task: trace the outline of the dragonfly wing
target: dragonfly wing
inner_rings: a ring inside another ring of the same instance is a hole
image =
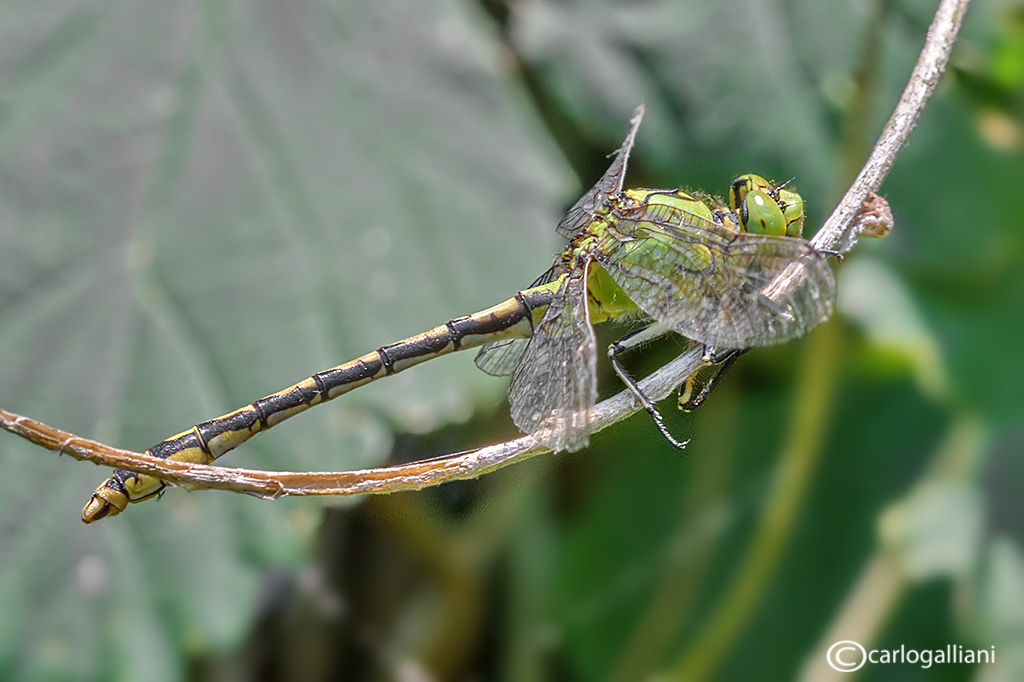
[[[597,211],[604,203],[608,197],[621,191],[625,176],[628,159],[645,112],[645,106],[640,104],[630,122],[630,127],[624,142],[614,154],[612,163],[595,185],[574,204],[560,221],[556,229],[561,236],[570,239],[588,225]]]
[[[491,342],[484,345],[477,354],[474,361],[478,368],[493,376],[504,376],[511,375],[515,369],[529,342],[529,338],[506,338]],[[530,289],[555,281],[566,269],[562,263],[558,262],[533,282]]]
[[[566,279],[565,284],[540,321],[511,380],[509,392],[512,418],[518,427],[555,451],[574,451],[585,447],[588,441],[590,411],[596,400],[596,337],[589,321],[586,286],[589,261],[576,268]]]
[[[474,361],[479,368],[488,374],[495,376],[506,376],[513,373],[528,345],[530,338],[506,338],[485,344],[477,354]]]
[[[830,317],[835,301],[835,277],[823,254],[801,239],[735,232],[701,217],[681,211],[668,211],[661,205],[658,220],[646,215],[644,221],[617,225],[617,230],[625,229],[631,239],[617,244],[618,248],[605,248],[596,256],[611,276],[642,310],[680,334],[716,348],[743,348],[781,343],[802,335]]]

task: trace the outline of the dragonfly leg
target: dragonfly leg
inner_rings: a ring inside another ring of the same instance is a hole
[[[653,324],[645,328],[627,335],[610,345],[608,351],[608,355],[614,370],[621,380],[634,395],[640,404],[648,413],[663,436],[676,448],[684,449],[690,440],[678,441],[668,430],[661,415],[651,400],[641,389],[622,364],[619,358],[621,354],[633,348],[661,337],[669,333],[669,330],[657,324]]]
[[[721,364],[733,360],[746,351],[746,349],[719,349],[712,346],[705,345],[703,361],[708,364]]]
[[[694,410],[702,403],[716,383],[719,378],[745,350],[733,349],[718,350],[713,348],[705,347],[704,365],[698,368],[689,376],[680,388],[678,402],[679,409],[686,412]]]

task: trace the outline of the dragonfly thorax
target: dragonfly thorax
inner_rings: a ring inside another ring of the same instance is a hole
[[[663,206],[673,210],[677,215],[692,217],[699,222],[705,220],[715,222],[721,221],[714,213],[720,209],[721,202],[706,198],[699,198],[683,190],[633,189],[623,193],[619,208],[621,212],[628,213],[644,207],[656,207]],[[716,204],[715,210],[708,205],[709,201]]]
[[[695,223],[711,222],[733,231],[779,236],[802,237],[804,214],[802,197],[796,192],[777,185],[758,175],[749,174],[738,177],[730,186],[728,206],[716,198],[704,195],[695,195],[682,190],[633,189],[622,192],[611,198],[596,216],[589,231],[593,234],[604,230],[616,218],[635,218],[642,214],[650,216],[672,216],[673,220]]]

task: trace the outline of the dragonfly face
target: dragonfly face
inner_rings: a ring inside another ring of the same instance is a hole
[[[739,176],[730,186],[729,199],[731,209],[738,215],[742,231],[754,234],[763,234],[801,238],[804,216],[802,197],[798,193],[775,185],[761,176],[753,174]]]

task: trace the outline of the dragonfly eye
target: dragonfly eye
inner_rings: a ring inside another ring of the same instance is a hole
[[[730,185],[729,196],[730,208],[739,215],[742,230],[752,233],[796,237],[802,237],[804,213],[803,199],[798,193],[783,186],[779,186],[759,175],[748,174],[739,177]]]
[[[802,232],[804,217],[804,203],[802,197],[796,192],[785,189],[778,189],[778,201],[786,222],[786,235],[792,237],[802,237]]]
[[[729,200],[730,208],[735,212],[739,212],[747,196],[751,191],[760,190],[770,195],[774,195],[774,189],[772,183],[761,176],[754,174],[745,174],[733,181],[729,191]]]
[[[740,207],[739,214],[742,230],[749,233],[782,236],[787,235],[787,222],[779,203],[765,192],[759,189],[748,191]]]

